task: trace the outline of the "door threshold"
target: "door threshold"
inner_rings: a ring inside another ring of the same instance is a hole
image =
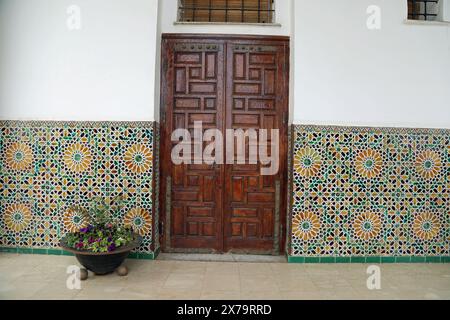
[[[216,262],[243,262],[266,263],[286,263],[287,261],[286,256],[256,255],[234,254],[208,254],[186,253],[160,253],[157,258],[157,260],[187,261],[193,261]]]

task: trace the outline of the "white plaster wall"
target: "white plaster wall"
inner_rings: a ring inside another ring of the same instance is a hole
[[[295,91],[294,102],[295,106],[293,122],[297,124],[326,124],[351,125],[426,127],[437,127],[450,128],[450,36],[449,25],[422,24],[414,25],[403,23],[407,16],[406,0],[295,0],[294,42],[295,46]],[[378,5],[381,9],[381,30],[369,30],[366,26],[367,15],[366,10],[369,5]]]
[[[0,119],[33,120],[154,120],[155,63],[157,28],[157,0],[0,0]],[[70,31],[66,25],[68,15],[66,11],[70,5],[77,5],[81,8],[82,30]]]
[[[437,18],[438,21],[441,21],[450,22],[450,0],[440,0],[439,3],[439,12]]]
[[[448,25],[413,25],[404,23],[407,11],[406,0],[277,0],[276,20],[281,26],[219,25],[176,25],[177,0],[0,0],[0,119],[107,120],[158,120],[160,65],[160,33],[207,33],[291,35],[291,121],[298,124],[325,124],[423,127],[450,127],[450,33]],[[67,7],[73,4],[80,6],[82,15],[82,30],[70,31],[66,28]],[[372,4],[379,5],[382,11],[381,30],[368,30],[366,8]]]

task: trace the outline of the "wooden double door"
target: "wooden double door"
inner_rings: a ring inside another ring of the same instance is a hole
[[[164,34],[162,42],[161,113],[160,127],[161,131],[160,212],[161,219],[160,238],[162,249],[166,252],[233,252],[263,254],[279,254],[283,251],[285,240],[286,184],[289,59],[289,41],[287,37],[223,36]],[[268,154],[271,155],[270,143],[275,143],[279,151],[278,170],[274,175],[261,175],[261,162],[251,163],[248,158],[252,142],[247,138],[245,142],[245,163],[226,159],[226,129],[255,129],[258,134],[260,129],[268,129],[269,141]],[[224,164],[195,161],[192,155],[192,163],[175,164],[171,156],[172,150],[179,140],[172,141],[172,132],[177,129],[187,129],[192,140],[192,154],[196,147],[207,148],[208,142],[195,143],[194,122],[201,122],[203,133],[210,129],[219,129],[223,134],[223,146]],[[271,129],[279,129],[279,141],[271,141]]]

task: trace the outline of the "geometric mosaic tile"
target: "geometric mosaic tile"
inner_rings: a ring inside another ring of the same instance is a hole
[[[153,122],[71,122],[49,121],[0,121],[0,210],[2,214],[0,221],[0,247],[57,248],[59,240],[64,234],[77,227],[77,218],[68,208],[74,205],[85,205],[92,197],[101,197],[109,200],[120,194],[125,195],[125,207],[116,218],[123,223],[131,224],[143,236],[144,242],[136,251],[142,253],[150,253],[152,242],[152,224],[153,210],[152,206],[153,160]]]
[[[294,126],[290,133],[289,182],[287,227],[291,232],[288,251],[291,257],[347,259],[354,257],[403,257],[411,259],[417,256],[441,257],[450,256],[450,130],[298,126]],[[84,205],[90,198],[98,196],[110,199],[119,194],[126,196],[125,207],[117,218],[124,223],[140,223],[134,227],[143,235],[144,241],[135,254],[149,254],[159,249],[157,229],[158,224],[159,164],[158,154],[159,140],[159,126],[152,122],[108,122],[0,121],[0,247],[58,249],[59,238],[76,226],[76,217],[67,209],[74,204]]]
[[[292,221],[290,251],[291,256],[319,257],[382,256],[449,256],[450,228],[450,131],[438,129],[365,128],[321,126],[294,126],[292,140],[293,159],[292,180],[292,207],[290,211]]]

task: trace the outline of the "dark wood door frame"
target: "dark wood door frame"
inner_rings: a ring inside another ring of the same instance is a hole
[[[172,201],[171,196],[171,192],[169,192],[171,175],[169,171],[172,165],[170,157],[170,152],[171,146],[165,143],[166,139],[172,134],[168,130],[167,119],[166,115],[169,108],[173,108],[173,103],[167,100],[168,94],[168,86],[164,84],[171,83],[174,78],[171,62],[165,55],[167,48],[167,41],[174,40],[181,40],[183,44],[189,45],[205,43],[216,43],[224,46],[224,54],[227,55],[226,43],[231,40],[236,43],[244,45],[249,45],[256,44],[260,46],[270,46],[278,43],[284,47],[284,55],[283,68],[282,72],[286,75],[285,79],[289,79],[289,37],[271,36],[233,35],[163,34],[162,39],[161,89],[160,120],[160,146],[159,150],[160,154],[160,206],[159,210],[160,214],[160,240],[162,252],[224,252],[224,246],[223,231],[218,240],[221,245],[215,250],[197,248],[185,249],[177,249],[171,248],[170,230],[171,226],[170,217],[168,220],[168,215]],[[279,205],[277,210],[278,218],[279,230],[275,230],[277,237],[275,244],[278,250],[274,249],[272,254],[284,254],[286,242],[286,221],[287,199],[286,195],[287,189],[287,169],[288,143],[287,139],[288,133],[288,127],[287,118],[289,109],[288,105],[289,89],[289,83],[283,83],[285,100],[283,102],[284,113],[283,114],[283,124],[280,128],[280,142],[281,146],[280,150],[279,187]],[[220,175],[223,176],[225,168],[224,165],[220,167]],[[223,106],[225,106],[226,94],[223,94]],[[248,253],[258,253],[257,251],[245,250]],[[222,203],[221,207],[224,208],[224,199],[219,199]],[[223,220],[223,212],[220,212],[219,217]],[[225,119],[221,119],[221,120],[225,126]],[[223,81],[227,82],[224,75]]]

